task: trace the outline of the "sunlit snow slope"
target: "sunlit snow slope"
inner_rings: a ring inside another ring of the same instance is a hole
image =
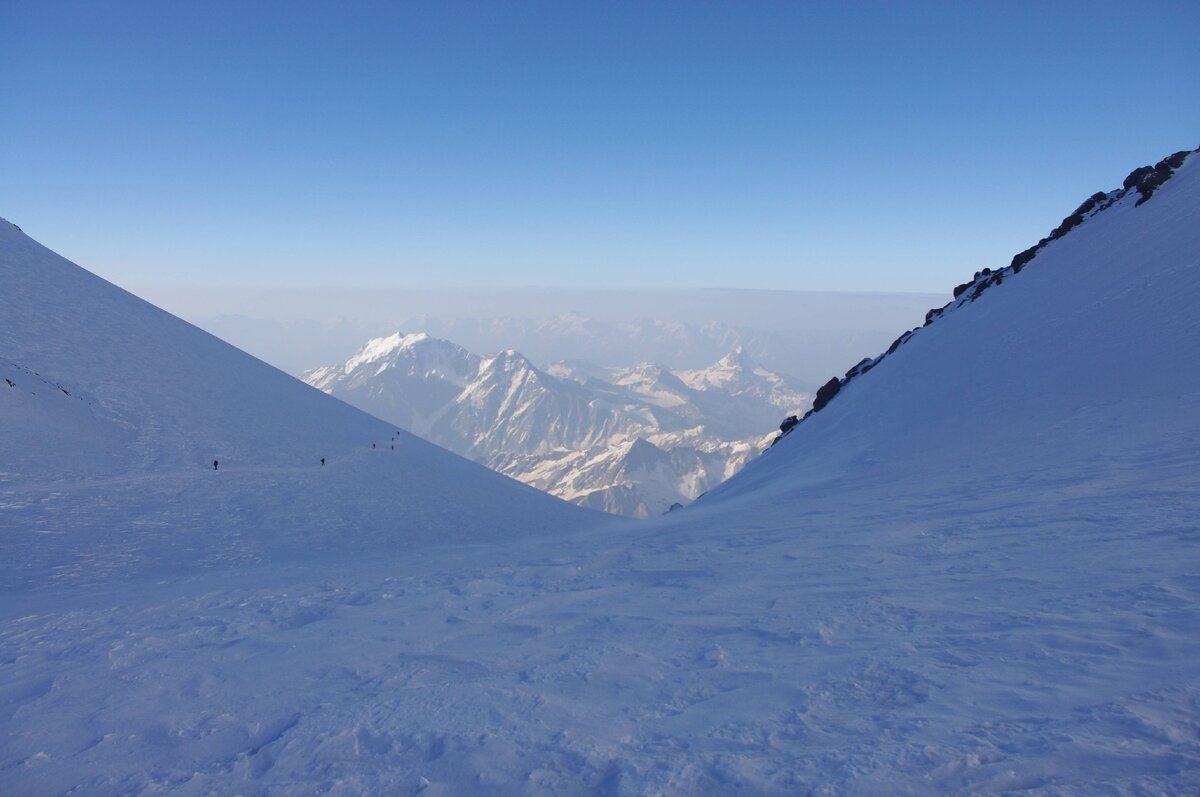
[[[313,389],[66,261],[7,223],[0,220],[0,518],[0,587],[32,582],[79,581],[254,561],[277,554],[317,551],[332,553],[381,547],[401,549],[429,541],[473,541],[571,529],[592,518],[587,514],[461,459]]]

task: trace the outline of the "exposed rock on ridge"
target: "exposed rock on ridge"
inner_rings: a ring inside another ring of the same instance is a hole
[[[975,273],[972,280],[954,287],[952,301],[940,308],[931,309],[926,315],[923,326],[928,326],[946,314],[980,298],[985,291],[1020,273],[1047,244],[1062,237],[1085,221],[1135,193],[1139,196],[1134,203],[1135,208],[1150,200],[1153,195],[1193,153],[1200,152],[1198,148],[1191,151],[1179,151],[1161,160],[1153,166],[1144,166],[1134,170],[1125,178],[1121,188],[1111,192],[1098,192],[1090,196],[1052,231],[1035,245],[1015,255],[1008,267],[996,270],[985,268]],[[794,429],[801,422],[822,409],[851,381],[868,372],[910,340],[922,328],[918,327],[899,336],[884,353],[875,358],[866,358],[852,368],[841,378],[834,377],[818,391],[812,408],[801,417],[789,416],[780,424],[780,434],[771,442],[772,446]]]

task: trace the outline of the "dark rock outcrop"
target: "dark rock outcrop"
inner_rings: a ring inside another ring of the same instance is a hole
[[[1123,184],[1124,189],[1136,189],[1141,196],[1134,205],[1139,206],[1150,199],[1154,192],[1172,176],[1175,170],[1179,168],[1190,153],[1189,151],[1179,151],[1161,160],[1153,167],[1145,166],[1135,170],[1128,175]]]
[[[842,382],[837,378],[833,377],[818,390],[813,403],[813,411],[818,412],[826,406],[831,399],[840,391]]]
[[[863,359],[848,371],[845,373],[845,381],[865,373],[873,368],[876,363],[876,359],[867,357]]]

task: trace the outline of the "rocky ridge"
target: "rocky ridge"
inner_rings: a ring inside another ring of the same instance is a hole
[[[1080,224],[1120,202],[1136,194],[1135,208],[1149,201],[1153,195],[1198,148],[1176,152],[1152,166],[1148,165],[1134,170],[1125,178],[1120,189],[1092,194],[1079,207],[1038,243],[1014,256],[1008,267],[997,269],[985,268],[975,273],[972,279],[955,287],[952,300],[942,307],[929,310],[922,326],[907,331],[898,337],[884,353],[873,358],[864,358],[841,377],[832,377],[817,390],[812,406],[804,415],[790,415],[780,423],[779,433],[771,442],[772,446],[814,413],[821,411],[845,386],[874,368],[905,344],[924,327],[931,325],[938,319],[979,299],[989,288],[1000,285],[1020,273],[1046,245],[1062,237]]]

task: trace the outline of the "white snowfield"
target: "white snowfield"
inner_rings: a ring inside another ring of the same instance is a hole
[[[909,794],[1172,795],[1200,793],[1200,360],[1200,158],[1193,156],[1143,206],[1127,197],[1046,246],[1022,272],[928,326],[733,479],[692,506],[658,520],[590,529],[549,499],[523,505],[519,517],[532,526],[563,525],[555,535],[516,534],[511,511],[496,510],[491,533],[457,532],[459,545],[401,545],[409,520],[392,537],[360,536],[362,548],[181,565],[176,573],[126,555],[147,539],[182,549],[208,534],[243,540],[305,538],[337,514],[288,513],[258,497],[279,489],[300,500],[316,481],[281,470],[232,487],[240,473],[203,471],[208,452],[121,454],[174,459],[173,469],[121,470],[97,454],[105,440],[86,438],[58,459],[27,450],[58,421],[87,426],[57,395],[18,405],[0,381],[2,417],[46,424],[3,448],[5,578],[0,635],[0,792],[7,794]],[[57,536],[89,534],[91,517],[105,544],[91,549],[87,575],[50,569],[40,549],[62,550]],[[385,455],[346,446],[337,454],[360,482],[341,481],[344,500],[386,504],[368,470]],[[48,313],[48,298],[24,286],[21,301],[2,300],[6,327],[21,306]],[[190,513],[233,498],[256,508],[198,520]],[[141,365],[114,350],[93,372],[134,373]],[[208,365],[183,350],[171,380]],[[123,522],[133,501],[108,506],[112,495],[134,494],[146,512]],[[23,339],[18,365],[55,341]],[[13,236],[4,232],[5,286],[11,281]],[[302,426],[349,410],[318,410],[315,400]],[[183,479],[222,487],[180,488]]]

